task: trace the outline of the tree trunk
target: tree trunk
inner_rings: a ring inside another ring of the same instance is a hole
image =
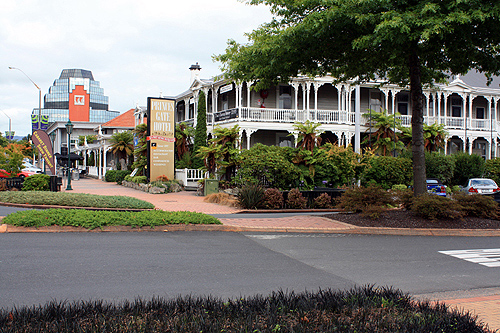
[[[421,80],[420,61],[417,52],[417,46],[413,45],[409,60],[410,82],[410,89],[412,108],[412,143],[413,161],[414,191],[414,195],[419,195],[427,192],[426,183],[425,154],[423,131],[423,96]]]

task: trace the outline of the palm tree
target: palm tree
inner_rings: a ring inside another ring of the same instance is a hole
[[[128,131],[118,132],[113,134],[110,139],[111,147],[113,153],[118,155],[119,161],[122,157],[126,161],[128,160],[128,156],[132,155],[134,153],[133,136],[132,132]]]
[[[316,129],[322,124],[320,123],[315,123],[308,120],[304,123],[300,123],[296,122],[294,126],[295,131],[298,132],[298,139],[296,145],[297,148],[301,147],[302,148],[308,150],[312,152],[316,146],[319,146],[321,142],[321,138],[318,136],[323,132]]]
[[[135,169],[138,169],[139,172],[136,174],[140,175],[144,174],[145,167],[147,166],[147,140],[146,142],[147,134],[147,124],[139,124],[134,128],[133,133],[138,139],[138,144],[135,148],[134,153],[135,160],[132,167]]]
[[[439,124],[435,123],[431,125],[424,124],[424,147],[428,152],[435,151],[439,150],[440,148],[444,148],[446,138],[448,134],[444,127],[444,124]]]
[[[376,128],[375,132],[370,134],[363,142],[364,144],[369,143],[373,149],[374,152],[380,155],[386,156],[391,153],[392,150],[400,150],[402,147],[402,143],[397,138],[394,129],[399,127],[401,123],[400,115],[398,112],[394,115],[388,115],[387,110],[383,110],[382,112],[376,112],[369,109],[370,113],[363,114],[363,117],[368,118],[371,128]]]
[[[176,125],[175,137],[176,139],[176,148],[178,159],[181,160],[185,154],[189,152],[189,145],[194,133],[194,128],[186,123],[182,122],[182,123]]]

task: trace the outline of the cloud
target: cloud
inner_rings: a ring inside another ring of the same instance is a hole
[[[203,1],[199,0],[170,1],[144,0],[89,0],[85,1],[63,0],[5,0],[0,3],[0,99],[0,109],[16,116],[16,132],[26,134],[30,132],[30,116],[32,109],[38,107],[38,91],[20,71],[8,71],[8,66],[20,67],[30,78],[40,86],[43,96],[64,68],[79,68],[91,70],[110,101],[110,109],[125,111],[137,105],[145,105],[148,96],[168,95],[174,96],[188,89],[190,76],[189,65],[199,62],[202,68],[201,76],[206,79],[219,74],[218,64],[212,63],[211,56],[224,52],[228,38],[245,42],[244,34],[272,18],[267,7],[250,6],[236,0]],[[0,114],[0,132],[7,130],[8,122],[6,117]]]

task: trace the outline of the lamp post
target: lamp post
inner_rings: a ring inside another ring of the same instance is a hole
[[[13,136],[12,134],[11,123],[11,117],[7,115],[4,111],[0,109],[1,112],[5,114],[5,117],[6,115],[9,119],[9,135],[11,139],[8,141],[11,141]]]
[[[18,70],[26,76],[35,86],[39,91],[39,99],[38,118],[38,125],[37,129],[41,130],[41,90],[39,86],[25,73],[21,69],[14,67],[9,66],[9,69],[16,70]],[[41,164],[41,154],[39,151],[38,158],[38,165],[40,168]]]
[[[65,126],[67,130],[68,136],[68,177],[67,186],[66,190],[72,190],[71,183],[71,161],[70,157],[71,141],[71,134],[74,126],[71,122],[69,119]]]

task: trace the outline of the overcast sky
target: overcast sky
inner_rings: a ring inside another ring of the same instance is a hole
[[[219,64],[212,62],[212,55],[224,52],[228,39],[246,42],[244,32],[250,32],[264,22],[270,21],[271,15],[266,6],[250,6],[237,0],[184,0],[178,1],[160,0],[0,0],[0,109],[12,119],[12,130],[23,136],[31,132],[30,117],[33,108],[38,108],[38,90],[19,70],[9,70],[9,66],[20,68],[41,88],[43,105],[43,97],[63,69],[76,68],[91,70],[95,80],[100,82],[106,96],[109,96],[109,109],[124,112],[138,105],[146,106],[148,96],[174,96],[188,89],[190,76],[189,67],[197,62],[202,66],[201,78],[209,78],[220,73]],[[4,136],[8,126],[8,117],[0,112],[0,130]]]

